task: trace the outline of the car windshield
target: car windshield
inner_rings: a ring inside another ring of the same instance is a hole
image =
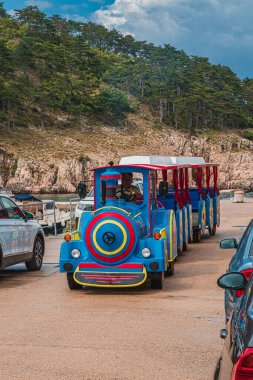
[[[240,241],[239,245],[237,249],[236,255],[237,257],[245,254],[246,253],[245,250],[251,234],[253,226],[253,219],[250,224],[249,224],[242,237]],[[249,256],[251,256],[253,255],[253,251],[251,254],[252,249],[250,249],[250,251],[248,253]]]
[[[252,240],[249,252],[249,256],[252,260],[253,256],[253,238]]]
[[[142,194],[143,192],[143,184],[141,179],[139,178],[134,178],[133,181],[133,185],[137,186],[139,189]],[[94,198],[94,189],[92,189],[87,195],[85,198]],[[119,184],[121,184],[121,181],[119,181]]]
[[[22,218],[23,215],[21,211],[13,201],[8,198],[3,197],[1,200],[2,204],[5,208],[8,218],[13,219],[18,219]]]
[[[92,189],[88,194],[86,197],[88,197],[93,198],[94,196],[94,189]]]

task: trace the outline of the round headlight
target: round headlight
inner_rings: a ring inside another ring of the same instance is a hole
[[[151,254],[151,253],[150,249],[146,248],[145,247],[142,251],[142,256],[146,258],[150,256]]]
[[[80,252],[78,249],[73,249],[71,252],[71,256],[76,259],[79,258],[81,253]]]

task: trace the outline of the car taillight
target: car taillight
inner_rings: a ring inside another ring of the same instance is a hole
[[[245,277],[247,281],[248,281],[253,271],[253,268],[249,268],[251,269],[246,269],[241,271],[240,273],[242,273]],[[245,290],[237,290],[236,293],[236,297],[238,298],[245,294]]]
[[[247,348],[247,349],[243,351],[241,355],[238,358],[233,368],[231,380],[252,380],[253,378],[253,348]]]

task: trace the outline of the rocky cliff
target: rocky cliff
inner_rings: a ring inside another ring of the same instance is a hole
[[[107,164],[112,159],[116,164],[121,156],[132,155],[183,155],[204,156],[207,161],[218,162],[220,166],[220,184],[223,189],[236,188],[253,189],[253,143],[246,139],[241,138],[238,133],[208,132],[204,135],[190,137],[185,133],[170,129],[164,126],[157,126],[151,116],[146,109],[141,117],[134,114],[130,115],[126,121],[119,126],[106,126],[101,123],[91,124],[86,120],[80,128],[56,129],[39,129],[31,127],[12,130],[0,129],[0,187],[8,187],[14,192],[50,193],[55,192],[74,192],[79,181],[87,177],[88,169],[94,166]]]

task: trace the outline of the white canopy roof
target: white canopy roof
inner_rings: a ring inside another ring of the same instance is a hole
[[[156,165],[175,165],[196,164],[204,164],[205,162],[204,158],[202,157],[198,157],[178,156],[130,156],[126,157],[122,157],[119,164],[122,165],[140,164],[143,165],[147,164]]]

